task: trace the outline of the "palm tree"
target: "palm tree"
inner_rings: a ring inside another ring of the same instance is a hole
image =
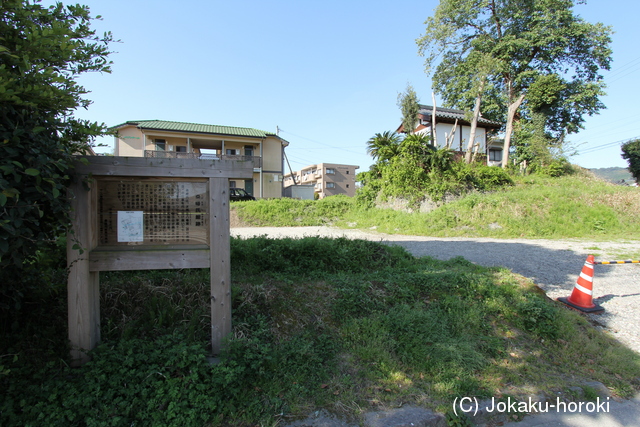
[[[372,156],[374,160],[383,162],[389,160],[396,155],[400,146],[400,136],[394,132],[386,131],[381,134],[377,133],[367,141],[367,153]]]

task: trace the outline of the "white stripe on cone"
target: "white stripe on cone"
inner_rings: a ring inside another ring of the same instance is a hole
[[[588,295],[592,295],[593,294],[592,290],[590,290],[576,283],[575,286],[575,288]]]
[[[588,281],[589,282],[593,282],[593,277],[585,274],[586,273],[581,272],[580,275],[581,278]]]

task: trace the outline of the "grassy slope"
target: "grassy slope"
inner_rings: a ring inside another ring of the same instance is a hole
[[[400,248],[391,248],[374,242],[315,238],[274,240],[259,238],[232,240],[232,264],[234,333],[218,365],[210,366],[206,360],[209,279],[206,270],[104,273],[101,284],[103,343],[94,354],[94,360],[81,369],[67,369],[54,355],[43,369],[47,355],[34,353],[26,357],[29,340],[3,342],[3,354],[17,354],[15,360],[3,357],[4,367],[0,371],[0,424],[5,425],[170,425],[244,425],[269,424],[323,407],[346,416],[360,416],[363,412],[410,402],[447,412],[454,397],[560,396],[578,399],[570,387],[600,380],[617,395],[629,397],[639,385],[640,357],[589,325],[585,318],[544,297],[530,281],[502,269],[484,269],[460,258],[442,262],[427,258],[416,259]],[[45,323],[64,322],[64,316],[34,319]],[[585,395],[595,397],[594,390],[584,386]],[[31,343],[32,349],[41,344],[39,339]],[[48,337],[62,342],[65,337]]]
[[[571,176],[559,178],[531,177],[519,180],[515,186],[487,194],[471,194],[440,207],[429,213],[409,213],[387,209],[358,209],[354,201],[347,198],[329,198],[318,202],[265,200],[254,203],[235,204],[233,208],[244,223],[251,225],[286,226],[332,224],[340,226],[367,229],[374,227],[381,232],[416,235],[512,238],[585,238],[598,240],[615,239],[640,239],[640,191],[636,188],[616,186],[593,177],[583,176]]]

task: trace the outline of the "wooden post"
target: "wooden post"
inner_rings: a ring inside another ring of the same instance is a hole
[[[211,330],[212,352],[215,356],[221,352],[223,339],[231,333],[231,295],[230,272],[230,242],[229,207],[229,188],[228,179],[222,178],[209,178],[209,184],[210,236],[209,240],[210,248],[211,321]]]
[[[67,258],[69,271],[68,280],[68,320],[69,330],[68,335],[71,346],[71,354],[75,363],[80,364],[90,360],[86,352],[94,348],[100,340],[99,278],[99,272],[90,272],[89,255],[94,243],[92,228],[91,195],[83,186],[84,176],[76,176],[76,182],[71,185],[70,190],[73,224],[72,232],[67,236]]]

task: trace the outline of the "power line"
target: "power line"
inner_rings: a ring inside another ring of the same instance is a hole
[[[300,164],[304,166],[315,164],[316,164],[319,162],[306,159],[298,158],[300,157],[293,156],[290,154],[288,155],[292,162],[293,163]]]
[[[589,128],[587,135],[583,135],[581,140],[576,141],[572,141],[572,145],[583,145],[591,143],[593,141],[606,140],[610,140],[618,137],[627,135],[631,132],[637,131],[637,126],[633,124],[627,125],[629,126],[615,127],[614,132],[610,128],[607,130],[592,132],[592,128]]]
[[[640,136],[636,136],[636,137],[629,138],[617,141],[611,142],[597,146],[593,147],[589,147],[584,150],[580,151],[579,149],[578,153],[581,154],[586,154],[594,152],[613,147],[617,145],[621,145],[626,142],[631,140],[640,138]]]
[[[618,68],[605,74],[603,77],[610,82],[616,81],[623,77],[627,76],[629,70],[626,68],[634,67],[630,72],[636,71],[640,66],[640,57],[630,61]],[[623,76],[619,76],[622,72],[627,73]],[[609,80],[614,77],[618,77],[613,80]]]
[[[337,147],[333,146],[314,140],[285,131],[283,129],[279,129],[279,131],[288,134],[292,136],[312,142],[318,144],[322,145],[326,147],[351,153],[361,155],[363,154],[363,152],[359,152],[348,150],[342,147]]]

